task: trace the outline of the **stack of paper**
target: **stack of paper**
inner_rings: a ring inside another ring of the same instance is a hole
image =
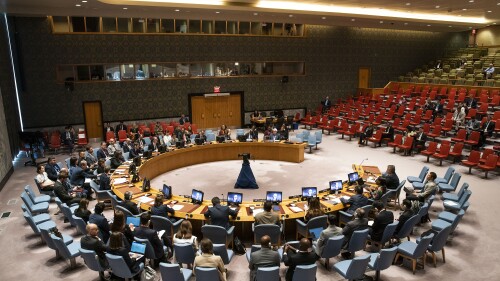
[[[300,208],[295,206],[293,207],[289,207],[291,211],[292,210],[295,214],[296,213],[304,211]]]
[[[147,203],[152,201],[155,200],[146,196],[142,196],[137,198],[136,199],[136,200],[142,203]]]
[[[116,185],[121,184],[123,184],[127,182],[127,179],[125,178],[117,178],[114,180],[114,184]]]
[[[171,208],[174,209],[176,211],[182,210],[181,209],[185,206],[178,204],[175,205]]]

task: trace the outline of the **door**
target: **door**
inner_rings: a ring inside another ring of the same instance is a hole
[[[241,94],[232,94],[228,96],[191,96],[191,111],[193,123],[198,125],[199,128],[218,128],[223,124],[230,126],[241,127]]]
[[[102,116],[101,101],[94,101],[92,102],[83,102],[84,113],[85,123],[85,127],[87,138],[91,139],[92,138],[103,139],[103,131]]]
[[[371,73],[371,69],[368,67],[360,67],[358,73],[358,88],[365,89],[369,88],[369,84]]]

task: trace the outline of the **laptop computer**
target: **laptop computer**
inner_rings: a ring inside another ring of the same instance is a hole
[[[146,248],[146,244],[141,243],[134,241],[133,243],[132,241],[131,249],[129,253],[130,257],[133,258],[139,259],[143,257],[145,253]]]
[[[319,227],[321,228],[317,228],[309,229],[309,231],[311,235],[314,240],[317,239],[319,239],[320,235],[323,230],[323,228]]]
[[[140,224],[140,219],[139,217],[135,217],[129,216],[128,218],[127,216],[126,224],[129,225],[130,225],[131,222],[135,227],[138,227]]]

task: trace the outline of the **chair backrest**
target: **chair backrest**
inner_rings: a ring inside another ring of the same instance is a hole
[[[126,217],[132,217],[134,216],[129,210],[122,206],[117,205],[115,208],[116,209],[120,210],[124,213]]]
[[[479,163],[480,159],[480,152],[476,150],[472,150],[469,155],[468,159],[466,159],[470,162],[475,163]]]
[[[183,268],[181,269],[178,264],[162,263],[164,262],[160,263],[160,272],[162,280],[177,281],[185,281],[183,274],[183,271],[187,270],[187,271],[191,272],[191,270]]]
[[[462,206],[468,201],[470,197],[472,192],[471,191],[467,189],[464,193],[464,194],[460,199],[458,202],[459,205]]]
[[[232,250],[229,250],[227,249],[225,244],[214,244],[213,246],[213,250],[214,254],[220,256],[222,259],[225,265],[229,264],[231,260],[233,255]]]
[[[445,179],[447,183],[451,181],[450,180],[455,171],[455,168],[451,167],[449,167],[446,172],[444,176],[444,180]]]
[[[429,170],[429,168],[427,166],[423,166],[421,171],[419,175],[419,179],[422,181],[420,182],[424,182],[426,176]]]
[[[121,256],[114,255],[107,253],[106,252],[106,257],[108,261],[109,265],[113,272],[113,274],[122,278],[129,278],[133,277],[133,274],[130,270],[130,269]]]
[[[193,263],[196,255],[195,250],[191,244],[182,244],[174,243],[174,251],[176,262],[180,263],[191,264]]]
[[[455,190],[457,188],[462,175],[460,174],[462,173],[457,172],[456,174],[455,172],[450,182],[450,184],[454,189]]]
[[[69,220],[70,224],[70,225],[75,226],[76,224],[74,220],[73,219],[73,213],[71,209],[64,203],[60,205],[61,212],[63,212],[64,216]]]
[[[88,250],[80,248],[79,250],[82,258],[84,259],[84,261],[88,268],[94,271],[102,271],[106,270],[100,265],[98,258],[94,250]]]
[[[398,247],[396,246],[390,248],[384,249],[381,250],[375,262],[373,267],[374,269],[379,271],[384,270],[390,267],[392,264],[396,255]]]
[[[364,249],[369,232],[369,231],[368,227],[367,229],[354,231],[350,239],[348,247],[348,251],[352,253],[353,252]]]
[[[86,223],[82,218],[78,217],[73,214],[72,213],[72,218],[76,225],[78,231],[83,235],[85,235],[87,233],[86,228],[87,224]]]
[[[394,221],[394,222],[387,225],[384,230],[380,243],[383,245],[387,242],[389,241],[389,239],[393,236],[399,222],[398,221]]]
[[[322,227],[324,230],[327,226],[327,217],[326,215],[322,215],[322,216],[315,217],[311,219],[307,222],[307,228],[310,229],[318,228]]]
[[[26,192],[24,191],[23,193],[22,191],[21,198],[26,205],[30,210],[32,212],[33,212],[32,210],[33,204],[34,206],[33,202]]]
[[[196,267],[195,270],[196,280],[199,281],[211,281],[218,280],[220,279],[218,270],[216,269],[218,268],[210,268]]]
[[[34,233],[38,235],[40,234],[40,230],[37,225],[34,221],[31,215],[27,212],[23,212],[23,215],[25,219],[28,223],[32,229]]]
[[[441,250],[445,245],[447,241],[447,239],[452,230],[452,224],[449,225],[442,229],[436,234],[432,240],[432,243],[428,246],[428,250],[436,252]]]
[[[461,187],[458,193],[457,194],[457,198],[459,198],[464,195],[465,191],[469,188],[469,184],[465,182],[464,182]]]
[[[316,144],[316,136],[314,134],[310,134],[308,137],[308,145],[313,146],[317,145]]]
[[[134,237],[134,239],[135,241],[146,245],[145,253],[144,254],[146,258],[150,259],[154,259],[158,258],[155,253],[155,250],[152,245],[148,239],[144,239],[136,237]]]
[[[414,226],[415,226],[419,219],[420,218],[418,214],[416,214],[408,219],[404,224],[397,234],[398,239],[399,238],[403,238],[409,236]]]
[[[361,278],[364,274],[366,270],[368,264],[370,260],[370,255],[364,255],[366,256],[355,257],[351,262],[346,272],[345,273],[345,278],[351,280],[353,280]]]
[[[322,251],[321,256],[323,258],[329,258],[337,256],[340,253],[344,239],[344,235],[336,235],[338,236],[331,237],[327,240],[326,244]]]
[[[310,265],[297,265],[294,272],[293,276],[292,281],[315,281],[316,279],[317,264],[312,264]]]
[[[418,215],[420,219],[428,213],[429,205],[428,203],[424,203],[420,208],[418,214]]]
[[[485,163],[485,166],[492,167],[494,168],[496,165],[498,161],[498,155],[490,154],[492,155],[489,155]]]
[[[34,203],[36,196],[36,195],[33,189],[30,185],[26,185],[24,188],[25,191]]]
[[[42,228],[41,230],[40,228],[40,233],[42,237],[42,238],[50,249],[57,251],[58,251],[58,249],[55,244],[51,237],[51,232],[50,234],[49,229]]]
[[[174,228],[172,222],[167,218],[160,216],[152,215],[151,218],[151,222],[153,225],[153,229],[157,231],[165,230],[165,231],[169,237],[173,236]]]
[[[203,235],[204,238],[208,238],[215,244],[226,244],[227,235],[227,231],[224,227],[213,225],[206,225],[202,226],[201,231]]]
[[[434,236],[433,232],[428,235],[423,237],[422,238],[414,250],[413,254],[411,255],[415,258],[419,258],[423,256],[428,247],[432,240]]]
[[[259,224],[261,225],[256,225],[254,229],[254,243],[259,243],[262,236],[267,235],[269,235],[271,239],[271,243],[274,245],[279,245],[279,244],[281,240],[281,231],[279,226],[275,224]]]
[[[71,254],[66,245],[61,238],[58,237],[53,234],[50,234],[50,236],[57,249],[59,250],[59,253],[62,257],[66,259],[70,259],[71,258]]]
[[[322,139],[322,131],[319,130],[315,132],[316,140],[317,143],[321,143]]]
[[[271,267],[259,267],[256,272],[256,281],[263,281],[280,280],[279,273],[279,266],[275,266]]]

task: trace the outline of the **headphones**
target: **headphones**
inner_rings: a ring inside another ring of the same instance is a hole
[[[130,200],[132,195],[132,193],[128,191],[126,192],[125,192],[124,196],[125,200]]]

